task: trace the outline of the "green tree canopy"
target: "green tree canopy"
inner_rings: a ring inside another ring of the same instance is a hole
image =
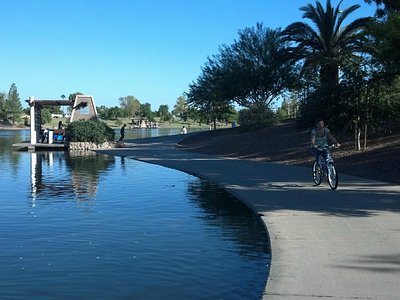
[[[121,108],[125,110],[127,116],[131,118],[138,115],[140,113],[140,109],[141,105],[139,100],[133,96],[128,96],[126,97],[120,97],[119,100]]]
[[[23,111],[22,106],[17,89],[15,83],[13,83],[10,88],[8,95],[8,97],[5,102],[4,104],[4,108],[6,116],[6,117],[11,119],[13,123],[14,124],[16,120],[19,120]]]
[[[170,121],[171,119],[171,113],[169,111],[169,106],[167,105],[160,105],[158,110],[157,115],[160,119],[162,121]]]
[[[184,95],[182,95],[177,98],[176,103],[172,112],[173,114],[174,115],[185,121],[187,120],[188,116],[188,106],[186,100],[186,96]]]
[[[215,123],[217,119],[225,118],[232,109],[231,103],[235,102],[240,105],[251,109],[251,117],[255,122],[259,121],[264,124],[270,124],[270,122],[263,122],[271,116],[271,103],[289,87],[293,84],[293,67],[288,58],[285,50],[286,42],[281,39],[281,33],[279,29],[274,30],[265,27],[259,22],[256,26],[239,31],[239,38],[230,46],[225,45],[220,47],[220,53],[209,58],[196,82],[189,85],[188,102],[190,106],[201,111],[200,117],[207,117]]]
[[[374,2],[376,4],[377,8],[376,13],[377,17],[381,18],[385,16],[389,13],[400,13],[400,1],[398,0],[363,0],[367,3],[370,4]]]
[[[150,121],[154,121],[154,114],[151,109],[151,104],[149,103],[145,103],[140,105],[139,114],[141,116],[146,118]]]
[[[340,6],[343,0],[341,0],[335,9],[331,4],[331,0],[327,0],[325,9],[319,1],[316,1],[316,5],[308,4],[299,9],[304,12],[303,18],[310,20],[315,27],[303,22],[296,22],[289,25],[282,33],[283,39],[295,43],[289,49],[295,61],[303,61],[304,68],[310,68],[319,73],[320,83],[323,86],[333,87],[338,84],[339,74],[339,66],[343,72],[347,65],[349,60],[357,60],[359,53],[366,52],[362,41],[364,38],[362,31],[372,19],[368,17],[356,19],[344,27],[344,22],[348,17],[352,13],[360,7],[360,5],[353,5],[345,9],[341,10]]]
[[[256,27],[252,27],[239,31],[239,38],[230,46],[221,48],[221,64],[224,80],[225,91],[230,99],[245,107],[257,107],[264,108],[269,106],[292,82],[292,66],[285,57],[286,53],[284,50],[286,45],[282,39],[280,30],[276,29],[265,28],[262,23],[258,23]]]
[[[369,32],[372,37],[372,63],[374,67],[373,72],[379,73],[379,77],[391,81],[396,78],[396,76],[400,75],[400,50],[400,13],[389,12],[385,19],[378,20],[369,26]]]
[[[110,107],[108,111],[108,117],[109,119],[113,119],[117,120],[118,118],[123,116],[123,112],[121,108],[117,106],[113,106],[115,107]]]
[[[5,109],[6,94],[4,93],[0,93],[0,118],[2,118],[4,120],[6,116]]]
[[[44,124],[48,124],[50,123],[52,119],[51,112],[48,108],[45,108],[41,109],[41,122],[42,126]]]
[[[227,96],[226,89],[223,85],[224,78],[223,77],[223,71],[218,61],[214,56],[214,59],[208,57],[208,61],[202,69],[202,74],[198,77],[197,81],[189,85],[189,91],[187,94],[187,103],[191,109],[190,112],[191,116],[201,122],[213,123],[216,130],[216,121],[227,117],[227,116],[231,110],[229,96]]]
[[[83,95],[83,93],[81,92],[78,92],[70,94],[68,98],[70,101],[74,101],[77,95]]]

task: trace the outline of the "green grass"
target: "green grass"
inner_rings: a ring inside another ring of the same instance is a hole
[[[49,124],[46,124],[44,125],[50,128],[58,128],[59,121],[61,121],[63,125],[63,127],[66,127],[69,122],[69,118],[54,118],[54,120],[53,118]]]
[[[203,123],[199,125],[197,122],[194,122],[190,120],[189,120],[185,122],[183,121],[176,121],[170,122],[166,121],[161,123],[160,128],[181,128],[184,126],[192,128],[208,128],[208,125]],[[120,118],[117,120],[104,120],[110,127],[115,128],[120,128],[123,124],[127,124],[129,127],[131,124],[131,118]]]
[[[181,127],[185,126],[188,128],[208,128],[208,124],[204,123],[200,124],[191,120],[189,120],[185,122],[183,121],[176,121],[170,122],[166,121],[161,123],[160,128],[183,128]],[[112,128],[117,129],[115,128],[120,128],[123,124],[127,124],[129,127],[131,124],[131,118],[119,118],[116,120],[101,120],[106,123]],[[68,124],[69,120],[69,118],[54,118],[50,123],[46,124],[43,125],[44,128],[58,128],[58,125],[59,121],[62,121],[64,127]],[[220,128],[230,127],[230,123],[225,126],[219,127]]]
[[[184,125],[188,128],[208,128],[208,124],[195,122],[193,120],[189,120],[185,122],[177,120],[169,122],[167,121],[161,123],[160,128],[182,128]],[[111,127],[115,129],[120,127],[124,124],[131,126],[132,118],[120,118],[116,120],[101,120],[106,123]],[[54,129],[58,128],[59,121],[63,122],[62,123],[64,128],[69,124],[69,118],[53,118],[50,123],[44,124],[43,123],[42,128],[47,128]],[[24,122],[22,118],[21,120],[15,122],[15,126],[24,127]],[[217,128],[229,128],[232,124],[224,124],[223,126]],[[156,120],[160,120],[157,117]],[[6,125],[0,123],[0,125]]]

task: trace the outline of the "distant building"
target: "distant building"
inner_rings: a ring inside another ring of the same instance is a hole
[[[140,117],[136,117],[132,119],[132,123],[133,128],[157,128],[160,126],[160,122],[154,121],[153,122],[148,120],[147,118]]]
[[[53,119],[56,118],[63,118],[63,115],[61,114],[52,113],[51,115],[51,119],[52,117]]]

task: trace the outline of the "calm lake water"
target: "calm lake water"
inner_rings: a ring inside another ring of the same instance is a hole
[[[177,171],[128,159],[91,153],[87,155],[58,152],[12,152],[11,144],[29,139],[29,131],[0,131],[0,258],[0,299],[260,299],[265,286],[270,260],[269,247],[266,233],[260,221],[245,205],[216,186],[193,176]],[[127,133],[127,138],[135,137],[131,131]],[[153,136],[160,134],[160,130],[153,130]]]

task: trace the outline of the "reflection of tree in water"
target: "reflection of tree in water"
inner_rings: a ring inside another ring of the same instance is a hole
[[[60,197],[67,198],[72,198],[74,194],[73,186],[67,173],[62,171],[54,175],[50,175],[43,171],[48,168],[52,170],[54,174],[54,169],[60,170],[65,169],[64,153],[60,152],[36,152],[31,154],[32,174],[31,173],[32,186],[32,195],[34,199],[40,196],[40,198],[55,200]]]
[[[98,186],[99,175],[106,171],[112,166],[114,165],[115,160],[113,156],[103,155],[88,151],[76,151],[74,152],[70,152],[66,154],[66,164],[71,172],[72,183],[75,194],[78,200],[89,200],[95,198]]]
[[[35,206],[37,200],[63,201],[71,199],[75,199],[81,201],[93,200],[96,195],[99,177],[101,173],[109,169],[114,163],[114,157],[111,156],[101,155],[91,152],[70,153],[64,152],[49,152],[39,152],[31,153],[31,169],[32,191],[32,196]]]
[[[194,203],[205,212],[201,217],[208,225],[221,227],[223,237],[236,242],[240,248],[240,253],[249,258],[249,254],[254,255],[262,255],[270,251],[269,243],[266,231],[258,217],[243,203],[218,186],[202,179],[197,179],[188,184],[188,199]]]
[[[21,142],[25,136],[25,131],[21,130],[0,130],[0,163],[3,164],[7,163],[11,166],[10,170],[11,169],[15,175],[18,170],[18,166],[21,158],[20,153],[14,152],[12,148],[13,144]]]

